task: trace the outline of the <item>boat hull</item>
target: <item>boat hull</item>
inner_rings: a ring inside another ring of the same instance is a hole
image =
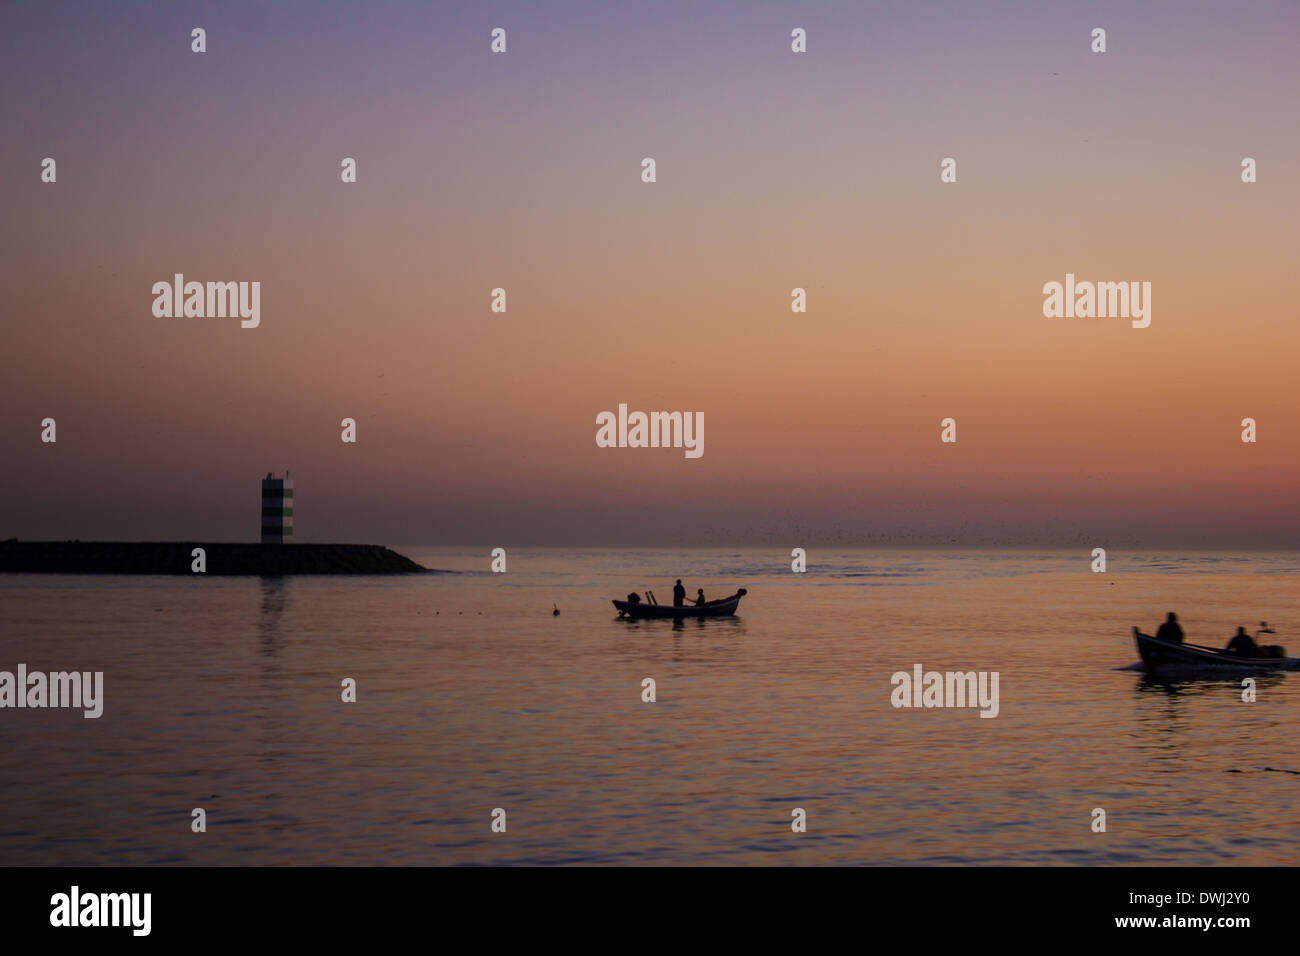
[[[616,600],[612,602],[620,615],[633,619],[670,619],[724,617],[735,615],[738,605],[744,592],[726,598],[700,605],[687,605],[679,606],[638,603]]]
[[[1294,659],[1272,657],[1268,658],[1246,657],[1230,654],[1224,651],[1192,644],[1172,642],[1142,633],[1134,628],[1134,638],[1139,654],[1148,672],[1178,670],[1242,671],[1247,670],[1264,671],[1293,670],[1299,662]]]

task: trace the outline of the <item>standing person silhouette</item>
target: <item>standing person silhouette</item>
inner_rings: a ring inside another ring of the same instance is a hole
[[[686,594],[686,591],[682,584],[681,579],[677,579],[676,584],[673,590],[673,606],[683,606]]]
[[[1156,634],[1156,638],[1180,644],[1184,642],[1184,633],[1180,625],[1178,624],[1175,612],[1168,612],[1166,621],[1161,625]]]

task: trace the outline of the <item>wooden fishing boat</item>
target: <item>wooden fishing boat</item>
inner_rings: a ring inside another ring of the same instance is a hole
[[[1173,642],[1142,633],[1134,626],[1133,632],[1138,651],[1148,672],[1175,670],[1292,670],[1300,668],[1300,660],[1283,657],[1245,657],[1218,649],[1193,644]]]
[[[728,597],[707,602],[701,606],[692,604],[677,606],[656,604],[648,600],[644,602],[632,602],[617,600],[612,601],[621,618],[625,616],[631,619],[648,619],[669,618],[674,619],[720,617],[733,616],[742,597],[747,594],[747,589],[741,588],[734,594]]]

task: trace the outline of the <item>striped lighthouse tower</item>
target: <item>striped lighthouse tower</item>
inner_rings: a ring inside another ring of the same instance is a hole
[[[266,544],[283,544],[287,538],[292,538],[293,484],[286,471],[285,478],[274,478],[269,471],[262,483],[261,518],[261,543]]]

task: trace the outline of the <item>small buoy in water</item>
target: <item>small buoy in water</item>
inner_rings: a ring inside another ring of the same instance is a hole
[[[553,604],[553,616],[559,616],[560,613],[557,606]]]

